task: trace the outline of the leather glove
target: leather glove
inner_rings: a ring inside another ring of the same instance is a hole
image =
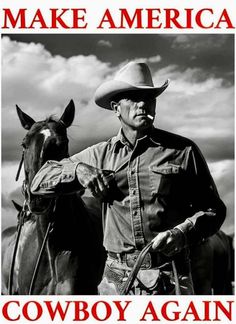
[[[185,236],[183,232],[179,229],[177,228],[173,228],[173,229],[162,232],[161,232],[152,240],[153,242],[152,248],[154,252],[159,252],[169,257],[173,256],[181,251],[185,246]]]

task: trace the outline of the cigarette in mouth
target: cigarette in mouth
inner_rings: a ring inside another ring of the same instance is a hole
[[[150,115],[147,115],[148,118],[152,120],[154,119],[154,117]]]

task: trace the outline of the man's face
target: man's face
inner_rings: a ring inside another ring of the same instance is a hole
[[[136,130],[143,130],[150,127],[153,123],[155,114],[156,103],[156,99],[146,93],[142,92],[141,93],[137,92],[131,92],[123,95],[121,99],[117,103],[116,109],[116,113],[120,120],[123,127],[124,126],[129,127]],[[152,115],[153,119],[149,117],[147,117]]]

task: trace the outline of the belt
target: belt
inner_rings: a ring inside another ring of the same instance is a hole
[[[152,252],[148,252],[145,256],[145,257],[142,264],[141,269],[149,269],[159,267],[168,262],[170,262],[170,260],[163,256],[158,253]],[[109,257],[120,262],[124,263],[129,267],[133,267],[141,251],[136,251],[129,253],[117,253],[109,251],[108,254]]]

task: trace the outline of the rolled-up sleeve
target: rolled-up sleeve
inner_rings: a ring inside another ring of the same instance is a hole
[[[83,188],[78,181],[76,175],[76,167],[81,162],[72,162],[69,158],[60,162],[51,160],[47,161],[36,175],[33,180],[31,186],[31,193],[39,195],[56,195],[64,193],[64,194],[80,190]]]
[[[79,182],[76,175],[76,169],[79,163],[83,162],[94,166],[93,150],[92,146],[83,151],[68,158],[58,161],[50,160],[46,162],[36,174],[31,184],[31,190],[32,194],[50,196],[54,196],[71,193],[77,191],[84,190],[83,186]]]
[[[187,240],[189,244],[195,243],[214,234],[219,230],[225,219],[226,215],[226,207],[220,198],[215,184],[209,170],[206,162],[202,154],[197,146],[193,146],[189,152],[188,158],[186,160],[186,168],[189,178],[190,203],[191,203],[192,214],[182,223],[177,226],[181,231],[185,233]]]

